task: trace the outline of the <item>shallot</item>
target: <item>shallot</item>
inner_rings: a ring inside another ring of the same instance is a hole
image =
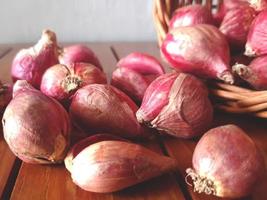
[[[74,145],[68,153],[64,161],[66,169],[70,172],[72,171],[73,161],[73,160],[83,149],[92,144],[103,141],[114,141],[112,140],[121,141],[129,141],[123,138],[113,135],[102,133],[101,134],[97,134],[83,139]]]
[[[256,58],[248,65],[238,63],[236,64],[232,67],[234,72],[239,75],[240,79],[241,78],[250,84],[250,85],[256,89],[261,90],[267,89],[267,56],[262,56]]]
[[[74,146],[76,152],[74,157],[71,160],[71,167],[69,167],[73,182],[83,189],[91,192],[106,193],[118,191],[141,182],[143,182],[154,177],[159,176],[170,171],[177,169],[177,163],[174,159],[156,153],[140,145],[123,141],[119,141],[115,139],[114,141],[109,140],[92,143],[89,142],[86,146],[83,140],[80,148],[80,142]],[[90,138],[86,139],[90,141]]]
[[[125,94],[121,91],[110,85],[95,84],[91,84],[79,89],[74,95],[71,104],[70,109],[70,113],[72,121],[78,126],[85,131],[89,133],[94,133],[105,132],[124,137],[136,138],[137,137],[146,137],[150,136],[146,128],[141,126],[137,121],[135,117],[135,114],[138,108],[134,102]]]
[[[144,96],[141,106],[137,112],[136,116],[139,122],[149,125],[151,127],[176,137],[191,138],[204,133],[209,127],[213,118],[213,109],[208,97],[208,91],[204,84],[194,76],[182,73],[174,73],[176,72],[162,75],[153,81],[147,89]]]
[[[171,65],[175,68],[187,73],[191,73],[197,76],[208,78],[216,79],[220,79],[227,83],[233,84],[234,80],[233,76],[231,72],[229,64],[230,60],[230,55],[228,43],[224,35],[215,27],[211,25],[203,24],[198,24],[198,25],[186,27],[179,27],[174,29],[168,33],[161,47],[161,52],[168,62]]]
[[[169,28],[171,29],[182,26],[190,26],[198,24],[211,24],[213,23],[211,11],[206,7],[199,4],[194,4],[196,5],[190,5],[179,8],[175,11],[171,19],[169,24]]]
[[[162,66],[158,60],[152,56],[142,53],[134,52],[121,59],[117,64],[118,68],[113,72],[112,77],[111,84],[124,92],[134,100],[138,103],[141,102],[145,91],[150,83],[156,78],[160,75],[164,74],[164,70]]]
[[[49,30],[44,30],[41,39],[34,46],[27,49],[23,49],[18,52],[13,61],[11,70],[11,74],[14,82],[17,80],[26,80],[32,85],[37,88],[41,87],[40,86],[42,76],[46,69],[58,63],[58,49],[56,37],[55,33]]]
[[[67,100],[74,94],[76,90],[86,85],[94,83],[107,83],[107,79],[104,73],[98,68],[91,64],[87,63],[73,63],[68,65],[58,64],[51,67],[45,72],[42,78],[41,84],[40,88],[43,93],[48,96],[53,97],[60,101]]]
[[[62,106],[55,100],[46,96],[39,91],[28,85],[25,80],[18,80],[14,86],[14,97],[8,105],[4,113],[2,121],[3,127],[4,137],[7,143],[14,154],[27,163],[40,163],[45,164],[62,162],[67,152],[70,139],[70,122],[68,114]]]
[[[240,4],[240,5],[228,11],[225,15],[219,29],[227,38],[232,48],[232,49],[237,50],[244,48],[246,41],[248,32],[253,20],[254,19],[256,15],[256,11],[251,7],[247,4]]]
[[[59,63],[65,65],[70,65],[74,63],[81,63],[79,62],[89,63],[97,67],[102,70],[102,66],[99,60],[93,51],[88,47],[84,45],[72,45],[70,46],[69,46],[59,49]]]
[[[189,168],[185,171],[188,173],[186,179],[188,183],[188,177],[192,178],[194,190],[199,193],[205,193],[209,195],[213,194],[220,197],[233,198],[237,198],[246,196],[250,194],[259,179],[264,172],[264,160],[259,150],[251,138],[241,129],[235,125],[230,124],[212,129],[205,133],[198,143],[194,151],[192,161],[193,169]]]
[[[246,46],[245,47],[246,49],[244,54],[251,57],[260,56],[266,54],[267,54],[267,39],[266,41],[267,35],[267,10],[263,10],[265,11],[260,12],[254,20],[252,24],[248,34]]]

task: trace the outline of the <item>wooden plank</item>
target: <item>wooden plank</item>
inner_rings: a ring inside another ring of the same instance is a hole
[[[8,54],[11,49],[9,46],[4,45],[0,45],[0,59],[4,57],[7,53]]]
[[[103,200],[108,199],[116,200],[129,199],[150,199],[152,200],[163,199],[165,194],[170,199],[184,199],[177,190],[167,176],[163,176],[119,192],[110,194],[98,194],[85,191],[81,189],[72,182],[70,175],[65,168],[63,164],[58,166],[44,165],[34,165],[23,163],[18,176],[14,189],[11,196],[11,199],[27,200],[30,199],[90,199],[94,200],[99,199]],[[105,71],[110,72],[114,69],[116,62],[109,46],[104,44],[94,44],[90,43],[88,44],[96,53],[102,63]],[[153,146],[154,150],[159,151],[160,149]],[[161,181],[165,181],[162,187]]]
[[[135,51],[146,53],[147,53],[156,57],[160,56],[159,55],[156,50],[155,52],[156,44],[154,43],[148,42],[150,43],[129,43],[125,44],[125,43],[118,44],[114,44],[112,47],[115,52],[115,54],[117,54],[118,59],[123,57]],[[167,192],[165,196],[166,199],[170,199],[167,197],[170,195],[175,195],[180,194],[178,195],[182,196],[182,192],[183,193],[179,185],[176,181],[175,177],[172,175],[167,175],[169,176],[165,178],[169,178],[169,180],[172,186],[171,188],[176,188],[176,190],[174,194],[173,193],[173,189],[169,191],[168,192],[168,188],[166,191]],[[155,143],[152,145],[156,148],[159,148],[159,144]],[[176,199],[180,199],[177,195],[176,198]],[[161,181],[161,183],[164,183],[164,181]],[[186,194],[183,194],[184,195],[186,196]]]
[[[2,125],[1,124],[0,139],[0,153],[1,157],[0,174],[0,199],[4,198],[5,197],[7,192],[9,192],[12,186],[12,183],[14,180],[17,168],[14,166],[16,159],[16,158],[13,154],[9,149],[3,137],[2,129]],[[3,56],[0,60],[0,80],[3,82],[10,82],[10,64],[12,61],[14,53],[18,50],[17,49],[11,50],[11,48],[6,45],[7,46],[0,46],[0,50]],[[19,161],[17,164],[19,165]]]

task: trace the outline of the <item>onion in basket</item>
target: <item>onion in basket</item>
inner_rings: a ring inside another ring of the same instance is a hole
[[[174,12],[172,17],[170,21],[169,28],[171,29],[182,26],[190,26],[198,24],[212,24],[213,21],[212,16],[210,11],[207,7],[197,4],[195,5],[190,5],[179,8]]]
[[[267,10],[263,10],[265,11],[260,12],[256,18],[254,20],[252,24],[248,34],[246,46],[245,55],[253,57],[267,54]]]
[[[256,11],[251,7],[247,4],[240,4],[240,5],[233,8],[226,13],[221,24],[219,29],[227,38],[232,49],[235,50],[243,50],[244,47],[247,39],[247,35],[252,22],[256,15]]]
[[[239,75],[239,77],[246,81],[247,82],[254,88],[260,90],[266,90],[267,88],[267,56],[256,57],[249,65],[240,64],[238,63],[236,64],[232,67],[234,72]]]
[[[229,46],[227,41],[225,37],[215,26],[204,24],[199,24],[194,26],[188,27],[179,27],[172,30],[168,33],[166,37],[161,46],[161,51],[164,57],[172,67],[187,73],[191,73],[195,75],[200,77],[204,77],[214,79],[218,79],[222,80],[227,83],[233,84],[234,79],[229,66],[230,58]]]

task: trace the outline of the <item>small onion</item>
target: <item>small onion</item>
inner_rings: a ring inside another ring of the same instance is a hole
[[[186,181],[190,175],[192,179],[195,192],[201,193],[212,194],[221,197],[236,198],[243,197],[251,193],[256,183],[260,178],[264,171],[264,162],[263,157],[258,149],[252,139],[248,137],[244,131],[235,125],[225,125],[212,129],[205,133],[198,143],[194,151],[192,161],[193,169],[186,169],[188,175]]]
[[[213,118],[213,109],[208,97],[208,91],[204,84],[194,76],[182,73],[170,73],[168,74],[162,75],[153,81],[147,89],[144,96],[141,106],[136,114],[138,121],[158,130],[159,130],[176,137],[191,138],[204,133],[209,127]]]

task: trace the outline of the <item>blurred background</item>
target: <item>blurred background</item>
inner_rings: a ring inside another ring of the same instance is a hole
[[[0,33],[0,43],[34,42],[38,40],[41,34],[42,29],[49,28],[56,32],[60,42],[98,41],[152,41],[156,40],[156,35],[153,24],[152,15],[152,0],[18,0],[1,0],[0,15],[0,22],[1,26]]]

